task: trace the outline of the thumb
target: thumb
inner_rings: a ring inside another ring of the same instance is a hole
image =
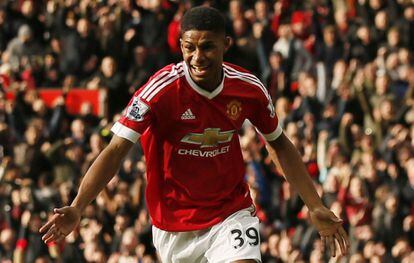
[[[338,223],[342,223],[344,221],[340,218],[338,216],[337,218],[334,214],[332,219],[334,219],[332,220]]]
[[[327,209],[325,210],[319,211],[319,213],[317,213],[317,216],[319,219],[332,221],[338,223],[342,223],[343,221],[343,220],[339,218],[331,211]]]
[[[328,213],[326,215],[326,219],[328,219],[332,221],[333,222],[338,223],[342,223],[343,221],[343,220],[335,215],[332,211],[328,211]]]
[[[61,208],[56,208],[52,211],[54,211],[54,213],[59,214],[63,214],[67,213],[67,212],[69,208],[70,207],[63,207]]]

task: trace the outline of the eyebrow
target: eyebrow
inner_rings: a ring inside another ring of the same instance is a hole
[[[200,43],[200,45],[213,44],[215,44],[215,42],[210,40],[206,41],[204,41]],[[191,44],[195,44],[193,42],[186,40],[184,40],[184,43]]]

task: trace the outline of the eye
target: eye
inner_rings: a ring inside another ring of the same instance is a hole
[[[203,45],[201,48],[206,51],[214,49],[214,45],[212,44],[205,44],[207,45]]]
[[[195,48],[191,45],[184,45],[184,49],[187,51],[193,51],[194,49]]]

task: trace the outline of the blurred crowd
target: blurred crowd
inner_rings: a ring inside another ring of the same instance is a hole
[[[344,220],[344,225],[351,239],[351,251],[348,256],[329,259],[298,195],[284,180],[281,171],[270,161],[261,138],[247,123],[240,137],[246,168],[246,176],[261,222],[261,249],[264,262],[414,262],[414,2],[410,0],[184,0],[180,1],[164,0],[5,0],[0,3],[0,262],[158,262],[151,240],[151,222],[145,206],[146,165],[139,143],[135,146],[115,177],[93,203],[86,210],[78,229],[62,242],[43,244],[38,230],[51,214],[53,208],[71,204],[83,174],[110,140],[110,129],[131,96],[154,72],[167,64],[180,61],[179,24],[183,14],[192,6],[203,4],[219,8],[227,18],[229,33],[235,42],[224,59],[249,69],[265,83],[274,101],[277,113],[286,133],[298,148],[325,204]],[[66,93],[75,88],[104,89],[109,92],[108,115],[99,117],[94,115],[86,105],[78,115],[68,114],[65,105]],[[46,87],[63,89],[63,93],[49,109],[38,95],[38,89]],[[14,100],[6,100],[6,93],[14,93]]]

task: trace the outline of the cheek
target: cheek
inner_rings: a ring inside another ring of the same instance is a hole
[[[182,49],[182,56],[184,60],[188,60],[191,59],[192,56],[190,52],[189,52],[184,49]]]
[[[223,59],[222,60],[223,54],[224,52],[221,50],[218,50],[214,51],[206,53],[206,57],[210,59],[208,60],[214,61],[218,63],[221,63]]]

